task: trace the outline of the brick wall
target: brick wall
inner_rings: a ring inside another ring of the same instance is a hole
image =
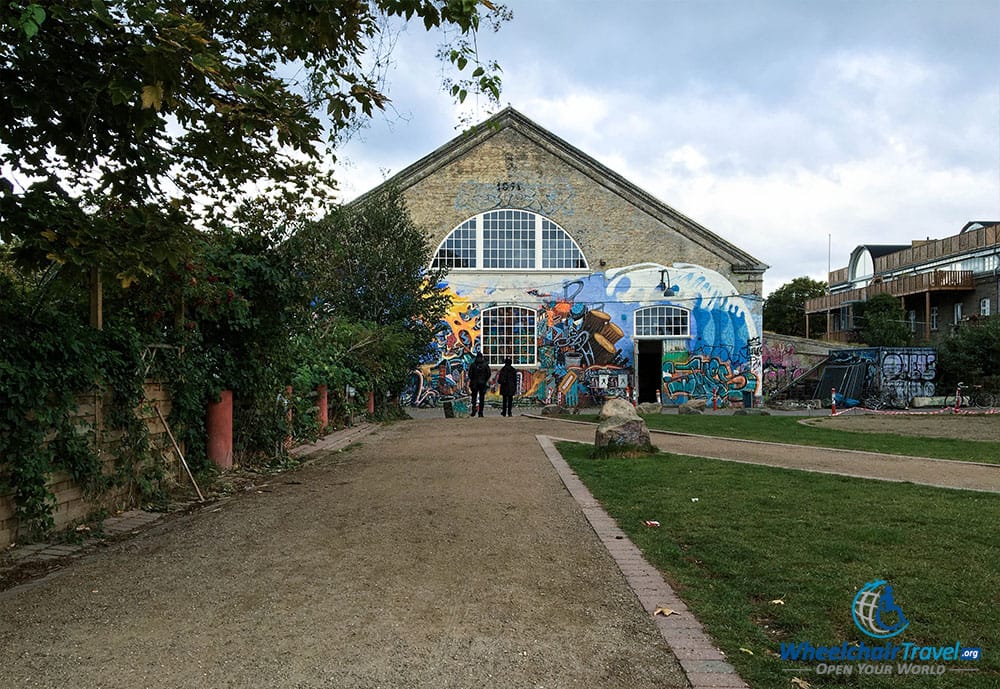
[[[668,265],[678,262],[691,263],[714,269],[729,279],[741,292],[760,292],[761,275],[735,273],[725,251],[711,245],[710,237],[699,237],[684,225],[684,219],[660,212],[649,197],[640,197],[634,190],[610,177],[602,177],[593,169],[575,166],[513,128],[506,128],[403,189],[413,221],[427,232],[432,249],[436,247],[452,229],[473,215],[494,208],[521,208],[536,211],[558,223],[578,242],[592,270],[600,270],[599,261],[603,259],[609,268],[652,262]]]
[[[117,489],[107,494],[86,499],[80,487],[75,484],[66,472],[59,471],[52,474],[49,481],[49,488],[56,498],[56,506],[53,514],[56,530],[63,528],[101,508],[113,511],[134,506],[138,498],[128,487]],[[160,451],[170,466],[174,466],[177,460],[162,424],[157,417],[152,404],[157,405],[164,417],[168,417],[171,409],[170,396],[161,383],[147,382],[144,386],[144,402],[137,410],[138,416],[146,422],[150,435],[149,442],[154,451]],[[96,394],[78,395],[78,406],[74,417],[79,424],[95,429],[95,441],[99,444],[102,460],[108,472],[116,460],[115,452],[120,440],[120,433],[103,428],[102,410],[110,402],[108,397],[102,398]],[[0,494],[0,549],[17,540],[18,535],[13,502],[10,493]]]

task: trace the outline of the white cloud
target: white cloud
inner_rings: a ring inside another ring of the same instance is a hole
[[[750,10],[744,3],[717,0],[695,3],[638,3],[628,11],[599,2],[582,3],[553,0],[520,4],[511,0],[516,19],[495,35],[483,36],[479,47],[504,67],[503,101],[685,214],[770,264],[765,286],[768,291],[801,274],[825,278],[828,237],[832,237],[834,269],[845,264],[850,250],[861,242],[896,243],[954,233],[968,220],[1000,218],[1000,97],[995,68],[1000,62],[1000,5],[993,0],[883,0],[878,3],[804,3],[780,0],[759,0]],[[460,111],[437,88],[440,70],[434,62],[432,40],[413,30],[400,42],[399,69],[392,77],[394,103],[410,117],[390,128],[379,124],[364,134],[364,145],[347,147],[353,165],[342,187],[348,198],[381,182],[385,168],[394,173],[451,139]]]

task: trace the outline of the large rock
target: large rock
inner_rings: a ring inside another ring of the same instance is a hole
[[[650,435],[644,420],[634,414],[631,416],[612,416],[601,421],[596,431],[595,440],[595,447],[600,448],[631,450],[636,449],[644,450],[651,448]]]
[[[707,406],[707,401],[704,399],[692,399],[678,406],[678,414],[700,414],[704,412]]]
[[[639,419],[637,412],[631,403],[621,398],[611,398],[604,403],[599,414],[599,420],[603,420],[615,417],[623,417]]]
[[[637,410],[639,414],[658,414],[662,412],[662,407],[659,403],[653,402],[647,402],[638,404]]]
[[[559,405],[552,404],[543,406],[540,412],[541,416],[557,416],[562,415],[566,413],[566,409]]]

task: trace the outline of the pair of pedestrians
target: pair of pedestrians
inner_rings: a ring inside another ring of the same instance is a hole
[[[469,382],[472,395],[472,400],[470,408],[470,417],[483,417],[483,411],[485,403],[485,393],[492,375],[492,371],[485,360],[484,356],[480,351],[477,355],[469,371]],[[508,357],[504,361],[504,365],[498,373],[496,379],[502,399],[502,409],[501,416],[512,416],[512,404],[517,384],[517,373],[512,364],[512,359]]]

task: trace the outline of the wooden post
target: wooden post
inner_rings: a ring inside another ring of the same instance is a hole
[[[320,433],[324,432],[328,425],[328,391],[326,385],[319,385],[316,390],[317,392],[317,419],[320,429]]]
[[[284,443],[285,449],[289,451],[292,447],[293,441],[293,387],[289,385],[285,390],[285,397],[287,409],[286,417],[287,427],[287,434]]]
[[[90,326],[99,330],[103,330],[103,290],[100,269],[95,267],[90,270]]]
[[[930,292],[929,290],[925,292],[925,318],[924,337],[925,341],[929,342],[931,337],[931,303]]]

